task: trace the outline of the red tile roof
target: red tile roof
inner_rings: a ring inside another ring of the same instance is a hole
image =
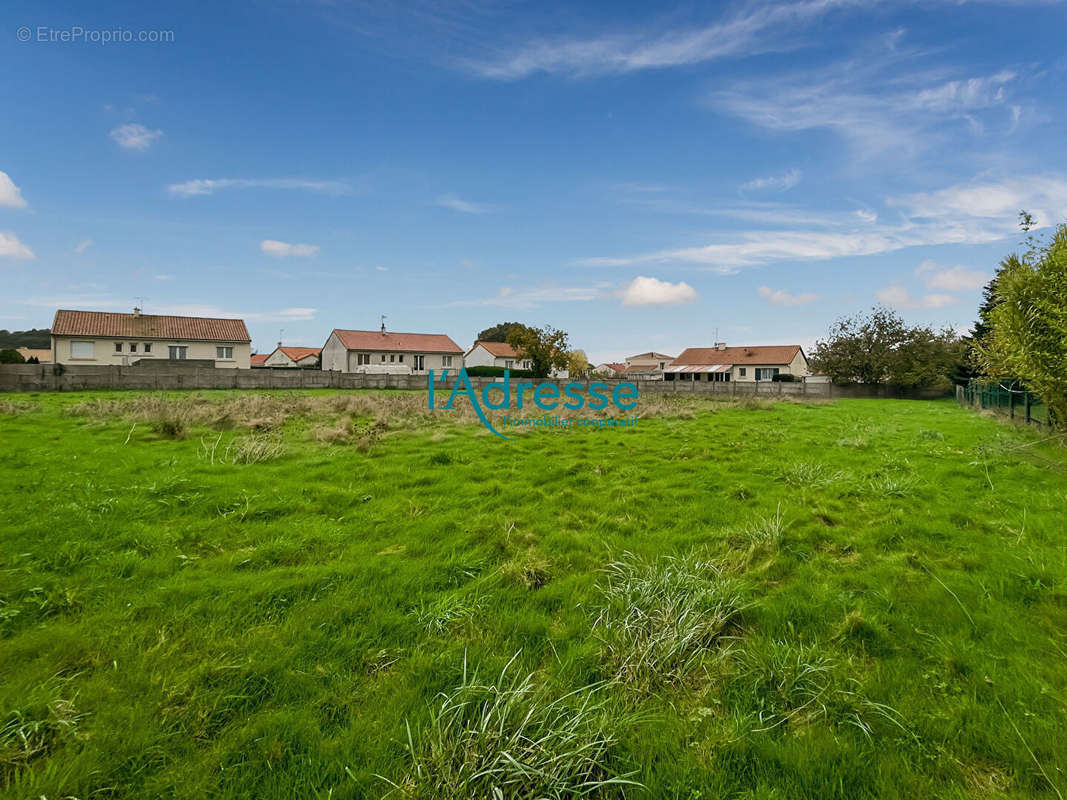
[[[299,361],[311,356],[321,356],[321,352],[322,348],[298,347],[290,346],[282,346],[278,348],[293,361]]]
[[[462,354],[463,350],[448,336],[443,334],[431,334],[388,332],[334,329],[332,333],[337,336],[344,347],[349,350],[411,352],[433,352]]]
[[[495,357],[514,358],[521,358],[519,352],[509,344],[505,342],[498,342],[482,341],[478,340],[472,347],[471,350],[480,346]]]
[[[270,354],[251,354],[251,366],[260,366],[264,365],[266,361]]]
[[[626,368],[626,364],[622,363],[607,363],[600,365],[611,369],[617,372],[623,372]]]
[[[674,361],[674,366],[687,365],[706,365],[723,364],[744,365],[748,364],[759,365],[780,365],[789,364],[801,349],[800,345],[788,345],[784,346],[762,346],[717,348],[713,347],[703,348],[687,348]]]
[[[51,330],[53,335],[68,336],[90,336],[147,339],[242,342],[251,342],[243,319],[231,319],[171,316],[66,310],[57,310]]]

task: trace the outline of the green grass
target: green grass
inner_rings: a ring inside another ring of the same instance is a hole
[[[529,430],[507,443],[487,434],[468,411],[428,413],[421,393],[212,392],[197,394],[87,393],[0,398],[3,512],[0,522],[0,795],[13,798],[572,797],[728,798],[1062,798],[1067,789],[1067,449],[946,402],[731,403],[669,398],[642,403],[643,419],[632,429]]]

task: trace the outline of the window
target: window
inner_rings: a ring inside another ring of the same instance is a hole
[[[175,360],[183,360],[187,359],[187,354],[188,346],[173,346],[169,346],[169,358]]]
[[[443,356],[442,361],[443,367],[448,368],[452,366],[452,356]]]
[[[424,370],[424,360],[425,356],[421,355],[414,355],[413,358],[413,367],[412,367],[414,371],[420,371]]]
[[[216,346],[216,359],[231,360],[233,359],[233,346]]]
[[[523,369],[530,369],[531,367],[531,362],[528,360],[522,362],[523,366]]]
[[[745,367],[741,367],[740,369],[739,367],[739,376],[742,377],[746,377],[747,371]]]
[[[382,354],[381,357],[381,361],[383,364],[386,360],[386,358],[385,354]]]
[[[398,357],[398,361],[401,363],[403,363],[404,359],[404,355],[402,354],[401,353]]]
[[[779,368],[756,368],[756,381],[769,381],[779,374],[780,370]]]
[[[90,341],[71,341],[71,358],[84,359],[90,359],[94,358],[94,342]]]
[[[510,369],[514,368],[514,361],[512,360],[505,360],[505,367],[506,369]]]
[[[357,353],[357,365],[370,365],[370,353]]]
[[[665,362],[659,362],[659,369],[661,370],[665,369]]]
[[[395,354],[390,354],[389,359],[391,364],[395,362]]]
[[[151,347],[152,347],[151,343],[144,343],[143,348],[143,352],[146,353],[150,353],[151,351]]]
[[[137,344],[135,343],[129,343],[129,352],[134,353],[138,352],[137,351]]]
[[[119,353],[123,352],[123,346],[121,342],[115,342],[114,345],[114,352]]]

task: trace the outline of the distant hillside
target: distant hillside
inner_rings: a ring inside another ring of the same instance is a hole
[[[50,329],[32,329],[24,331],[9,331],[5,329],[0,329],[0,349],[12,349],[20,347],[25,347],[33,349],[50,349]]]

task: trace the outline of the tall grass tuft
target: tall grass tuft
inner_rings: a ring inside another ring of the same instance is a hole
[[[284,445],[280,440],[273,436],[257,433],[235,438],[226,448],[227,460],[235,464],[253,464],[271,461],[280,457],[284,451]]]
[[[76,710],[73,700],[61,696],[65,681],[54,679],[38,687],[23,702],[20,708],[8,710],[0,720],[0,786],[8,784],[15,775],[37,758],[43,757],[74,738],[78,732],[79,724],[86,715]]]
[[[746,605],[742,588],[737,580],[726,575],[718,565],[694,553],[647,562],[627,552],[620,560],[607,566],[599,588],[603,601],[593,626],[594,633],[601,641],[605,658],[614,678],[626,683],[642,686],[679,681],[707,654],[715,649],[727,626]]]
[[[467,597],[457,594],[448,594],[433,602],[422,602],[410,612],[419,626],[432,634],[441,634],[458,625],[472,622],[476,615],[483,609],[485,604],[483,598],[479,595]]]
[[[476,672],[470,672],[465,660],[460,684],[441,695],[428,723],[413,731],[409,722],[407,749],[411,762],[409,772],[396,782],[385,779],[401,797],[431,800],[467,800],[474,798],[521,800],[591,797],[624,797],[626,787],[637,785],[625,775],[614,775],[610,756],[616,740],[611,732],[628,721],[610,717],[598,685],[590,685],[557,698],[535,683],[533,675],[508,675],[516,658],[512,658],[495,681],[482,682]]]

